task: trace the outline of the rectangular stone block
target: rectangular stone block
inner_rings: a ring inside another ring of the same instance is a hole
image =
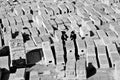
[[[86,46],[89,47],[94,47],[95,46],[94,42],[92,38],[88,37],[89,38],[85,38]]]
[[[4,27],[9,26],[9,23],[7,18],[3,18],[2,21],[2,23]]]
[[[109,22],[113,22],[112,18],[113,19],[110,15],[103,15],[104,18]]]
[[[75,70],[67,70],[66,73],[66,77],[70,77],[69,78],[75,77]]]
[[[63,55],[58,55],[60,56],[56,56],[56,59],[57,65],[62,64],[64,65],[65,64],[64,57]]]
[[[102,43],[103,41],[104,45],[108,45],[112,43],[112,42],[108,37],[104,37],[103,39],[102,37]]]
[[[31,27],[33,28],[29,28],[30,31],[33,37],[37,37],[38,35],[38,29],[37,31],[36,27]]]
[[[40,32],[40,36],[47,34],[46,29],[43,27],[39,27],[38,30]]]
[[[48,41],[46,42],[42,42],[42,48],[45,60],[46,64],[54,64],[54,60],[53,53],[51,49],[50,43]]]
[[[15,79],[20,80],[25,80],[25,68],[20,68],[22,69],[17,69],[15,77]]]
[[[46,7],[47,16],[48,14],[51,18],[52,17],[54,13],[53,14],[53,9],[49,7]]]
[[[66,66],[66,70],[75,70],[75,61],[73,60],[69,60],[68,62],[67,60]]]
[[[33,41],[31,40],[29,40],[25,42],[25,46],[26,50],[29,50],[30,48],[33,49],[31,48],[36,47]]]
[[[73,41],[70,40],[66,41],[66,48],[67,52],[71,51],[69,52],[74,52],[75,50],[74,44]]]
[[[98,67],[96,56],[88,56],[86,57],[87,59],[87,66],[89,66],[90,62],[95,68],[99,68]]]
[[[26,15],[22,15],[21,17],[23,22],[24,22],[24,23],[29,21],[27,16]]]
[[[109,44],[108,43],[107,48],[109,54],[112,53],[118,53],[118,52],[117,48],[115,44]]]
[[[40,37],[33,37],[33,40],[36,46],[37,45],[39,47],[43,46],[42,45],[42,38]]]
[[[95,47],[88,47],[86,50],[86,55],[89,56],[96,56]]]
[[[9,70],[9,57],[7,56],[3,56],[1,57],[0,58],[0,66],[1,68],[5,68],[5,69]]]
[[[90,18],[94,23],[95,25],[100,26],[100,22],[99,18],[98,18],[94,16],[90,16]]]
[[[74,11],[74,6],[70,3],[66,3],[65,5],[69,11],[69,13],[73,13]]]
[[[10,25],[11,26],[16,25],[16,23],[14,17],[10,17],[8,18]]]
[[[63,49],[63,45],[62,42],[56,42],[54,44],[54,48],[57,56],[58,55],[63,55],[64,53]],[[62,52],[60,54],[56,52]]]
[[[58,5],[52,5],[50,6],[53,10],[54,11],[54,15],[57,15],[55,16],[60,15],[60,12],[58,7],[56,6]]]
[[[81,37],[77,37],[76,40],[76,42],[78,50],[78,54],[85,54],[86,52],[86,48],[85,41],[81,39],[79,38]]]
[[[106,55],[107,54],[106,47],[103,45],[99,45],[101,46],[97,46],[97,50],[98,56],[101,55]]]
[[[50,35],[48,34],[44,34],[46,35],[40,35],[41,38],[43,42],[49,41],[51,43],[50,39]]]
[[[38,72],[36,71],[31,71],[30,74],[30,80],[39,80]]]
[[[115,66],[115,62],[119,61],[120,59],[119,53],[112,53],[110,54],[110,58],[112,65],[113,68]]]
[[[63,14],[67,14],[67,9],[65,5],[63,4],[61,4],[57,7],[59,7],[62,13]]]
[[[49,20],[49,23],[53,26],[51,27],[58,28],[57,24],[56,24],[55,20]]]
[[[49,22],[50,21],[44,20],[43,23],[43,25],[47,30],[50,34],[53,34],[54,31],[52,27]]]
[[[106,33],[102,30],[97,30],[98,36],[101,38],[107,37]]]
[[[100,39],[95,39],[94,42],[96,47],[99,46],[103,46],[104,44],[102,40]]]
[[[98,57],[100,65],[100,68],[109,68],[109,65],[108,60],[106,55],[99,55]]]
[[[22,24],[20,25],[24,24],[22,22],[21,16],[17,16],[16,15],[15,20],[18,26],[18,24]]]
[[[76,61],[76,72],[78,76],[78,72],[81,70],[85,70],[85,58],[83,58],[81,59]]]

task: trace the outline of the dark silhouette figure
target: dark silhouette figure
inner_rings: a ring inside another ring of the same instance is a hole
[[[17,30],[16,32],[12,34],[12,38],[15,39],[19,34],[19,32]]]
[[[67,54],[65,44],[65,40],[66,42],[68,37],[65,31],[62,31],[62,36],[61,37],[63,45],[64,55],[65,64],[67,61]]]
[[[91,77],[92,76],[96,73],[96,68],[91,64],[93,63],[88,63],[87,72],[87,78]]]
[[[65,31],[62,31],[62,34],[61,39],[64,41],[66,41],[68,37]]]
[[[72,31],[70,36],[71,40],[75,40],[76,39],[76,35],[74,31]]]
[[[61,37],[64,48],[65,46],[65,40],[66,42],[68,37],[65,31],[62,31],[62,36]]]
[[[27,40],[30,40],[29,34],[23,33],[23,39],[25,43]]]

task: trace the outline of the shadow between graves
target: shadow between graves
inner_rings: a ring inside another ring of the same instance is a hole
[[[88,63],[88,67],[86,68],[87,72],[87,78],[88,78],[96,74],[97,70],[96,69],[93,65],[92,63]]]

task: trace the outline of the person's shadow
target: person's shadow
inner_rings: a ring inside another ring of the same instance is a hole
[[[10,72],[11,71],[5,68],[0,68],[0,80],[9,80]],[[0,53],[0,57],[7,56],[9,56],[9,47],[7,46],[3,46],[2,48],[1,46]],[[9,64],[8,63],[8,65],[9,65]]]
[[[4,46],[0,48],[0,57],[4,56],[8,56],[9,54],[9,46]]]
[[[92,63],[88,63],[88,67],[86,68],[87,72],[87,78],[91,77],[91,76],[95,75],[96,71],[97,71],[95,67],[94,67]]]
[[[9,80],[10,72],[10,71],[5,68],[2,68],[1,71],[2,75],[1,73],[1,79],[0,80]]]

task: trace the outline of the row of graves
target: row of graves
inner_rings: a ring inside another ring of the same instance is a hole
[[[120,23],[120,6],[119,0],[112,1],[110,0],[65,0],[61,1],[57,0],[37,0],[39,1],[33,0],[21,0],[17,1],[11,0],[6,1],[1,1],[0,8],[0,45],[1,49],[0,54],[3,54],[0,57],[0,67],[7,69],[10,73],[8,80],[88,80],[98,80],[119,80],[120,78]],[[101,73],[101,76],[89,78],[88,74],[92,73],[93,69],[96,69],[96,74],[107,70],[112,70],[111,74],[107,72],[108,77]],[[3,74],[0,68],[0,80],[2,79]],[[4,56],[5,53],[9,53],[8,54]]]

